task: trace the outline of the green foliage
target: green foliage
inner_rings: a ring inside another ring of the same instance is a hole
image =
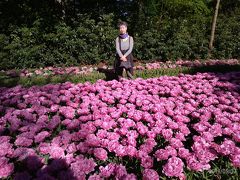
[[[0,57],[2,60],[0,64],[2,69],[20,68],[28,68],[60,65],[65,66],[70,66],[82,64],[94,64],[100,62],[100,60],[104,60],[113,61],[115,50],[114,44],[117,34],[117,30],[111,25],[112,23],[113,13],[108,15],[104,15],[100,17],[100,21],[96,22],[95,20],[89,18],[87,15],[81,16],[82,22],[75,22],[75,26],[71,27],[63,23],[54,26],[53,32],[43,33],[37,23],[34,23],[32,27],[28,27],[18,28],[11,33],[9,37],[3,34],[0,35]]]
[[[215,5],[212,1],[196,0],[164,0],[160,1],[154,0],[121,1],[115,1],[110,5],[107,0],[95,3],[95,0],[88,1],[84,0],[80,0],[80,6],[75,7],[68,0],[64,7],[49,1],[42,3],[38,1],[23,0],[16,3],[9,1],[3,1],[0,5],[1,9],[0,14],[0,69],[14,69],[31,68],[49,66],[70,66],[86,64],[96,64],[103,60],[111,65],[114,61],[115,49],[115,39],[118,33],[116,25],[119,19],[129,21],[129,34],[134,37],[134,48],[133,55],[138,59],[143,61],[158,60],[167,61],[165,60],[188,59],[206,59],[208,54],[208,45],[210,34],[212,17]],[[240,14],[239,1],[230,0],[221,2],[215,37],[214,48],[212,54],[212,58],[240,58],[240,38]],[[63,17],[63,11],[66,13]]]
[[[219,18],[216,30],[215,47],[214,52],[214,56],[218,58],[239,58],[240,52],[240,8],[234,13],[228,15],[230,15],[227,19],[225,16],[221,15]]]

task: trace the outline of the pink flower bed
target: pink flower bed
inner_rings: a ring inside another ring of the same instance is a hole
[[[218,60],[219,59],[214,60],[214,59],[203,61],[196,60],[192,61],[179,59],[175,62],[169,61],[165,62],[161,62],[147,63],[145,64],[141,63],[135,66],[134,67],[135,70],[143,70],[148,69],[146,70],[157,69],[186,67],[197,67],[201,66],[218,65],[235,65],[240,64],[240,61],[236,59]],[[57,75],[70,74],[74,75],[83,74],[88,74],[97,71],[98,68],[95,66],[89,67],[85,66],[81,67],[76,66],[70,67],[53,67],[49,66],[51,67],[47,67],[34,70],[27,70],[29,69],[20,70],[19,75],[22,77],[28,77],[40,75],[48,76],[49,75]],[[18,73],[14,70],[10,70],[8,71],[1,71],[4,72],[10,76],[18,76]],[[110,69],[113,67],[109,66],[105,66],[101,67],[105,69]]]
[[[234,167],[240,168],[240,150],[239,146],[240,138],[240,72],[232,72],[227,74],[201,73],[194,75],[180,75],[176,77],[164,76],[157,78],[129,80],[125,79],[109,81],[98,80],[94,85],[88,82],[76,84],[68,82],[61,84],[26,87],[18,86],[11,88],[0,88],[0,178],[13,177],[17,179],[88,179],[93,180],[110,178],[132,180],[141,177],[145,180],[158,180],[160,176],[175,177],[186,179],[185,169],[196,171],[210,170],[212,161],[220,157],[227,157]],[[126,162],[121,160],[126,159],[138,161],[142,170],[138,174],[131,172]],[[159,162],[163,166],[156,166]]]
[[[40,75],[46,76],[51,75],[56,75],[71,74],[75,75],[82,74],[88,74],[94,71],[96,71],[97,67],[85,67],[87,66],[81,67],[76,66],[68,67],[54,67],[50,66],[48,67],[42,68],[34,70],[30,70],[26,69],[20,70],[19,74],[21,78],[22,77],[28,77]],[[13,76],[17,76],[18,73],[14,70],[8,70],[10,71],[6,71],[7,76],[8,75]]]
[[[214,59],[203,61],[196,60],[192,61],[179,59],[179,60],[175,61],[177,62],[168,61],[164,63],[164,62],[146,63],[145,67],[141,65],[137,66],[136,65],[136,69],[140,69],[138,70],[145,69],[155,69],[168,68],[185,67],[198,67],[203,66],[220,65],[235,65],[240,64],[240,61],[236,59],[218,60],[217,58],[216,60]]]

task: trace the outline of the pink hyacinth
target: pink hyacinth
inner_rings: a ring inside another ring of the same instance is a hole
[[[90,176],[89,176],[88,180],[102,180],[102,179],[100,175],[95,174]]]
[[[183,168],[184,164],[180,158],[176,157],[173,157],[169,158],[167,162],[163,167],[163,173],[170,177],[181,177],[183,172]]]
[[[4,157],[0,157],[0,178],[6,178],[12,174],[14,170],[14,166],[13,163],[8,163],[8,159]]]
[[[34,142],[32,141],[34,140],[23,137],[18,137],[15,142],[15,145],[20,146],[28,147]]]
[[[63,148],[56,145],[52,145],[50,148],[49,153],[52,158],[63,158],[65,156],[64,149]]]
[[[234,167],[239,168],[240,166],[240,154],[232,154],[231,156],[230,154],[230,159]]]
[[[10,140],[10,138],[6,136],[5,137],[3,136],[1,137],[0,138],[0,157],[9,156],[11,156],[14,152],[13,145],[9,142]],[[2,141],[1,139],[2,137]]]
[[[229,155],[235,152],[236,146],[234,142],[230,140],[226,139],[225,139],[223,143],[221,144],[217,150],[218,152],[224,155]]]
[[[153,158],[150,156],[144,156],[146,157],[142,157],[141,160],[141,166],[145,168],[153,168]]]
[[[116,179],[124,179],[124,176],[125,178],[128,174],[126,168],[126,167],[121,164],[117,165],[116,164],[115,171],[116,176],[115,174]]]
[[[93,171],[96,165],[96,163],[92,160],[94,159],[86,159],[80,158],[75,161],[77,162],[72,163],[70,169],[71,167],[71,169],[76,177],[80,176],[81,177],[83,172],[83,174],[87,174]]]
[[[94,147],[99,145],[100,143],[100,139],[93,134],[89,134],[88,136],[87,134],[86,141],[85,141],[88,145],[89,146],[93,146]]]
[[[94,150],[94,154],[97,159],[105,161],[106,159],[107,161],[108,156],[107,155],[107,151],[105,149],[101,148],[95,148]]]
[[[112,163],[109,163],[108,165],[104,167],[102,166],[99,167],[100,172],[100,176],[104,177],[105,178],[109,178],[110,176],[115,174],[115,171],[116,165]]]
[[[159,180],[159,176],[157,172],[153,169],[144,169],[143,174],[143,180]]]
[[[173,133],[171,129],[163,129],[162,132],[163,137],[167,140],[170,140],[172,137]]]
[[[75,109],[69,106],[63,106],[65,107],[60,107],[59,110],[60,113],[65,116],[65,118],[73,119],[75,115]]]
[[[37,142],[38,143],[43,141],[45,138],[50,136],[50,133],[47,131],[43,131],[41,132],[34,137],[36,143]]]

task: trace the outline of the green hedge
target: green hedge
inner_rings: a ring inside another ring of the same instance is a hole
[[[96,20],[85,14],[81,14],[73,22],[71,26],[64,23],[57,23],[54,25],[48,25],[52,28],[43,28],[43,19],[38,19],[30,26],[9,26],[9,34],[0,34],[0,69],[14,69],[31,68],[49,66],[70,66],[86,64],[96,64],[103,60],[111,64],[113,63],[115,52],[115,39],[118,33],[114,14],[110,13],[101,16]],[[169,18],[162,20],[160,27],[154,26],[145,29],[141,31],[135,31],[131,33],[131,29],[135,29],[134,24],[130,24],[129,31],[134,37],[135,44],[133,53],[136,58],[143,61],[156,60],[154,59],[165,60],[175,60],[179,58],[186,59],[207,59],[208,45],[211,23],[211,16],[192,15],[191,17]],[[217,22],[216,38],[214,42],[214,47],[212,57],[217,59],[240,58],[240,21],[238,21],[240,17],[240,8],[235,12],[226,16],[220,15]]]
[[[0,60],[1,58],[0,65],[1,69],[22,68],[28,68],[49,66],[60,65],[65,66],[84,64],[93,64],[97,63],[101,60],[112,60],[114,55],[114,45],[113,47],[114,40],[117,35],[117,30],[112,26],[112,14],[101,17],[103,19],[98,22],[85,16],[83,17],[84,21],[79,21],[74,28],[68,26],[64,23],[56,25],[53,31],[49,32],[44,32],[40,27],[39,22],[35,22],[32,27],[28,28],[27,27],[17,28],[8,36],[1,34],[0,37]]]

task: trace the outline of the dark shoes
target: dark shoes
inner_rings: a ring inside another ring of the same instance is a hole
[[[127,72],[126,70],[128,79],[134,79],[134,77],[128,70]]]

